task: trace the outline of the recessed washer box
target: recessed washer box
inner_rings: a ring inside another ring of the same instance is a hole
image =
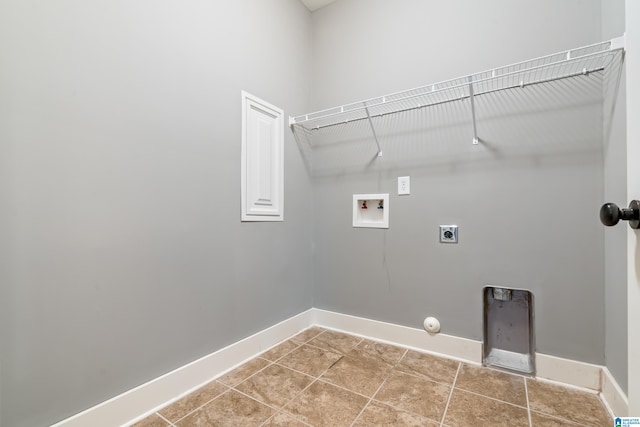
[[[389,228],[389,193],[384,194],[353,194],[353,227],[374,228]]]

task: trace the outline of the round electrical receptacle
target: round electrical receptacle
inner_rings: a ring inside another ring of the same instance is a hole
[[[440,331],[440,323],[437,318],[431,317],[427,317],[424,321],[424,328],[428,333],[432,334],[439,333]]]

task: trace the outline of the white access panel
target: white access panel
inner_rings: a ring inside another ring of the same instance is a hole
[[[284,191],[283,177],[284,173],[284,118],[283,110],[242,90],[242,132],[241,177],[241,221],[283,221]]]

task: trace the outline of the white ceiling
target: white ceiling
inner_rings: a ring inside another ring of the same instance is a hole
[[[337,0],[301,0],[304,5],[312,12],[325,6]]]

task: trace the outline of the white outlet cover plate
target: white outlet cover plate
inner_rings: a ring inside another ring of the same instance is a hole
[[[398,195],[409,195],[410,193],[410,178],[409,176],[405,176],[403,177],[398,177]]]
[[[458,225],[440,225],[440,243],[458,243]]]

